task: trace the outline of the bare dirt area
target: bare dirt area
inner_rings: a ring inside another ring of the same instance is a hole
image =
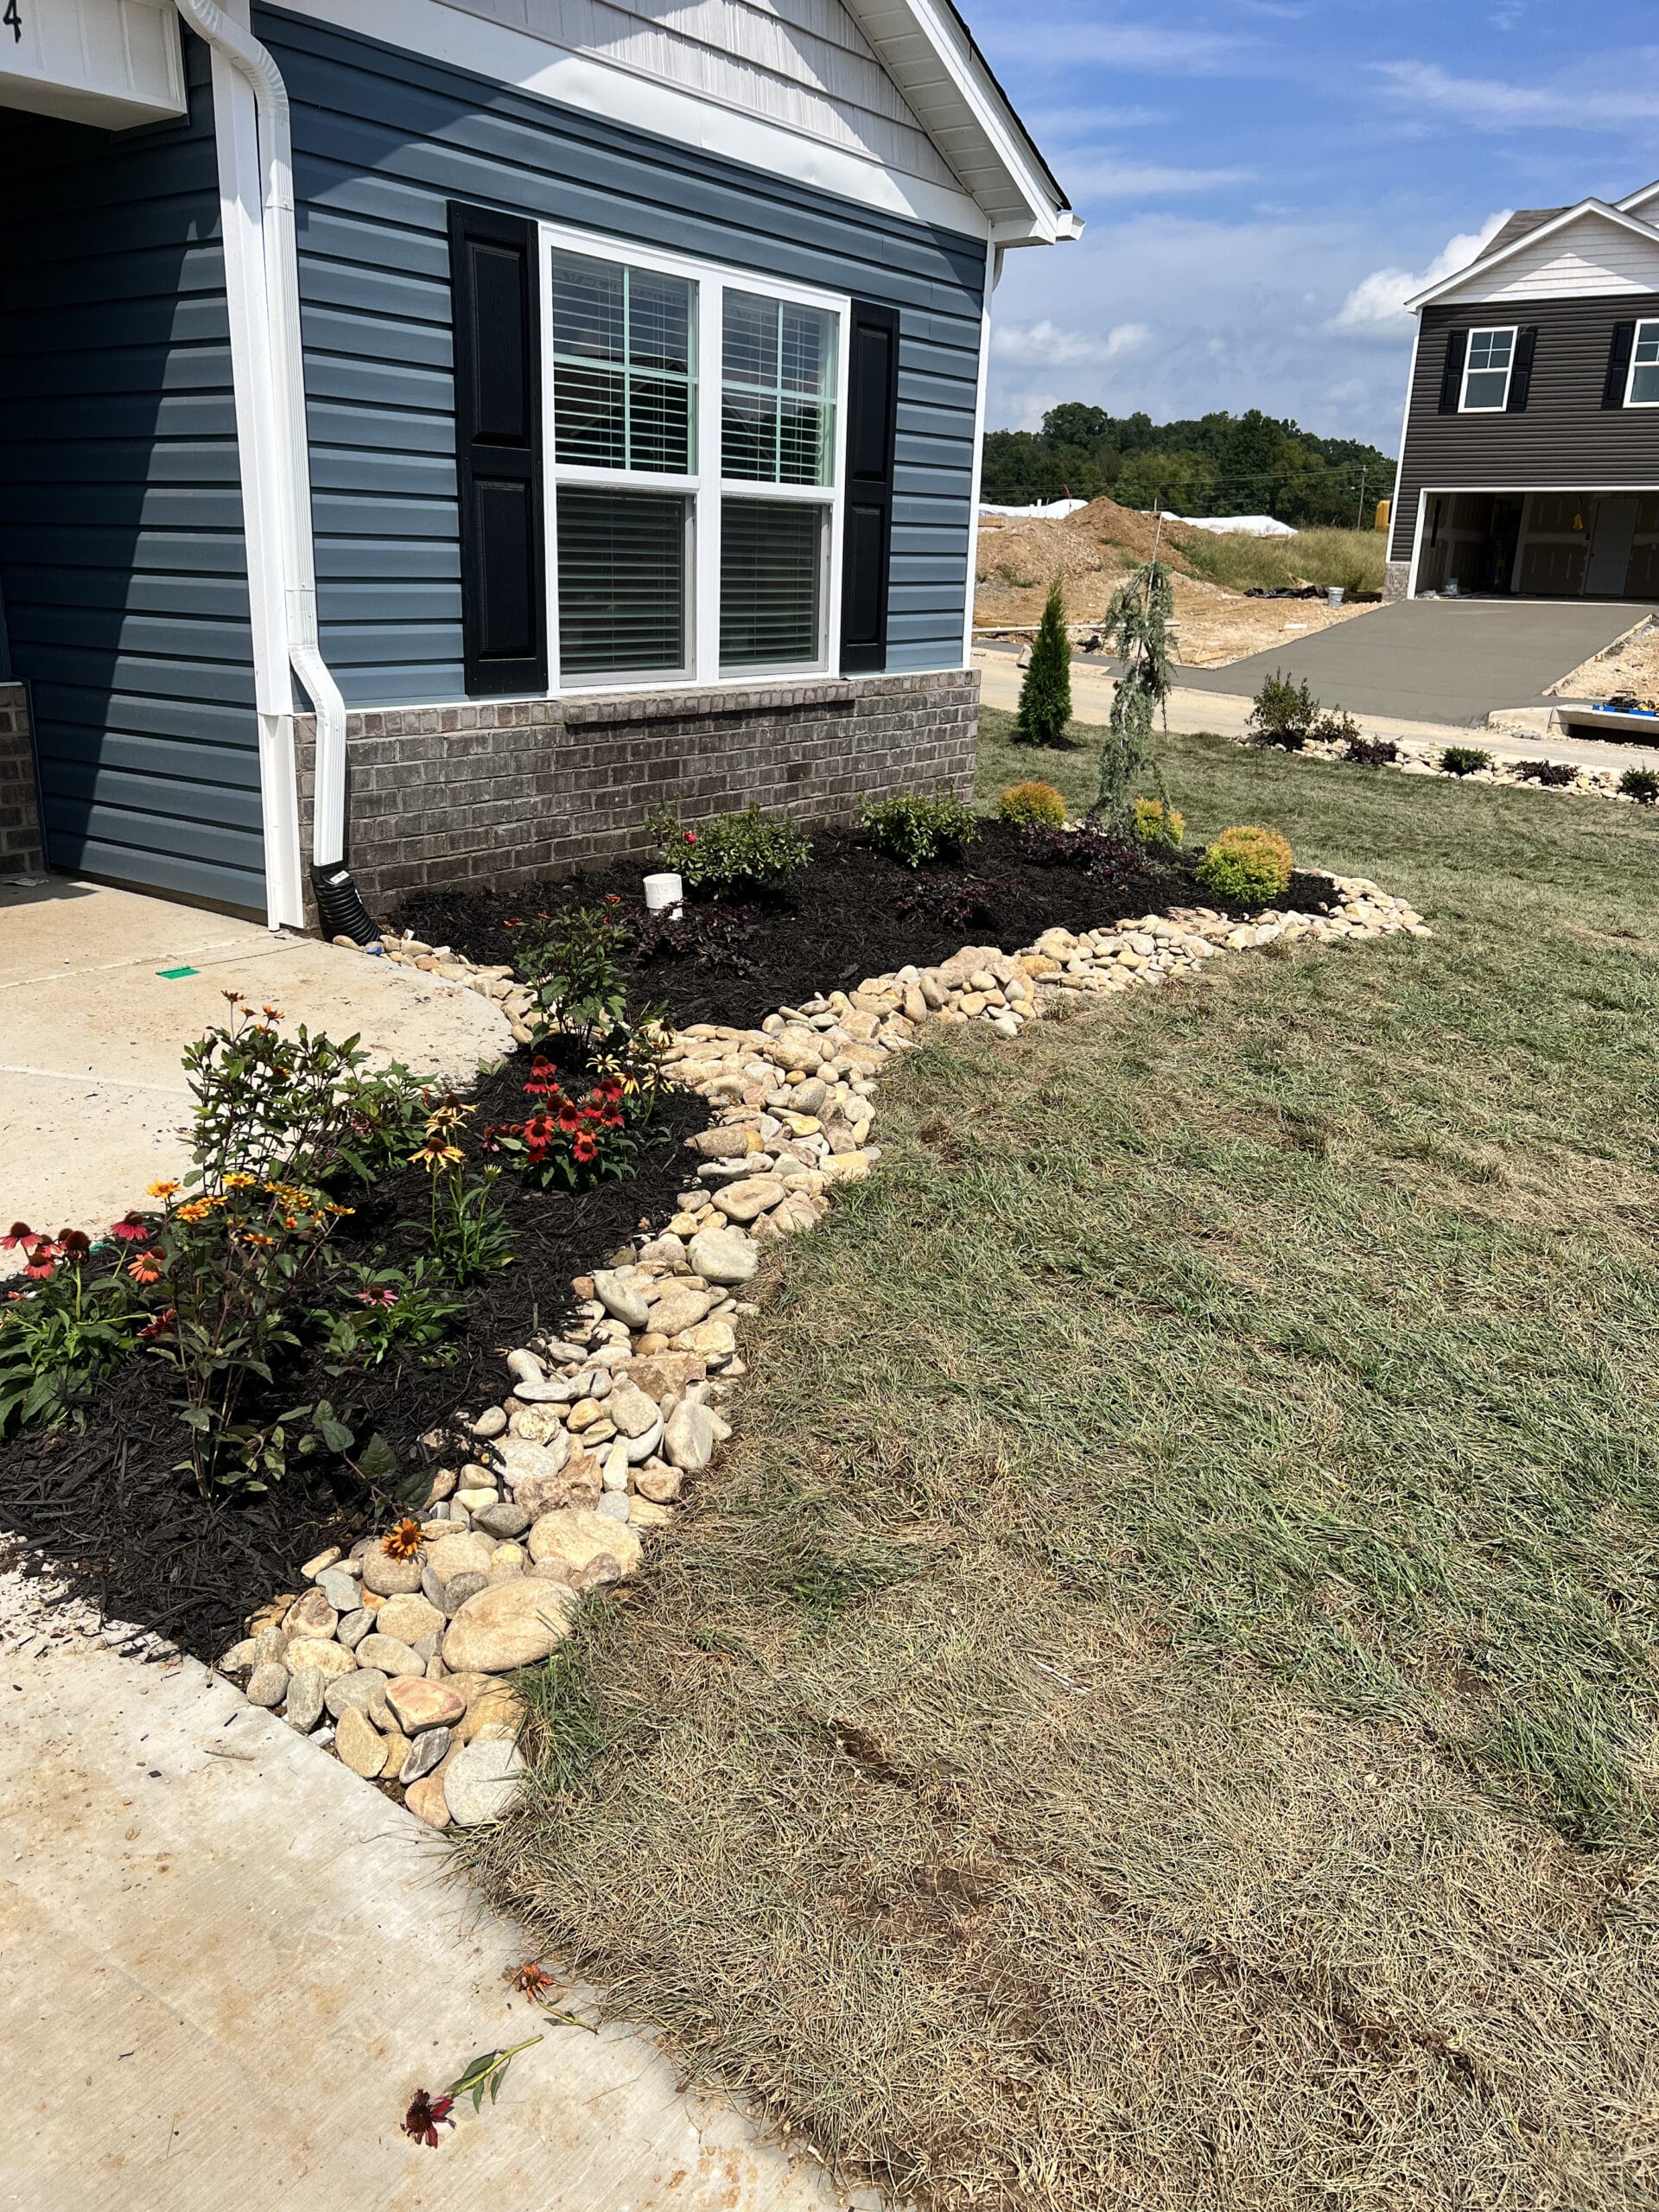
[[[1556,696],[1571,700],[1603,701],[1617,694],[1632,694],[1643,701],[1659,701],[1659,617],[1649,616],[1643,626],[1603,652],[1586,660],[1550,688]]]
[[[1256,599],[1194,574],[1187,548],[1206,534],[1167,519],[1160,530],[1155,518],[1101,499],[1065,518],[982,518],[975,609],[979,628],[1031,626],[1039,621],[1051,580],[1060,577],[1070,622],[1096,622],[1127,571],[1151,556],[1154,545],[1173,571],[1178,658],[1188,666],[1219,666],[1371,612],[1364,602],[1332,608],[1322,599]]]

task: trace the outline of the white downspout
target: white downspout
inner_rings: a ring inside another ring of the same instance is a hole
[[[281,516],[288,658],[315,710],[313,861],[315,868],[338,869],[344,861],[346,709],[320,651],[302,356],[289,101],[283,79],[269,50],[212,0],[175,0],[181,16],[249,82],[255,103],[264,180],[263,223],[268,365],[274,404],[270,435],[276,454],[277,502]]]

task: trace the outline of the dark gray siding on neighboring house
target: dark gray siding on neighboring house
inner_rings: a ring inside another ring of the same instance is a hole
[[[980,243],[905,221],[274,10],[255,10],[255,29],[276,56],[292,97],[322,645],[349,703],[364,706],[455,700],[463,695],[446,201],[457,197],[894,305],[902,319],[888,669],[902,672],[961,664],[984,251]]]
[[[1397,501],[1391,520],[1391,559],[1410,560],[1421,491],[1427,487],[1593,489],[1618,486],[1659,486],[1659,409],[1603,410],[1601,403],[1614,324],[1659,315],[1659,296],[1624,295],[1429,308],[1423,310]],[[1518,414],[1441,414],[1439,404],[1448,332],[1511,325],[1538,331],[1528,408]]]
[[[8,111],[0,121],[0,575],[15,668],[32,683],[50,861],[57,866],[263,911],[264,897],[257,727],[206,49],[191,40],[189,120],[120,135]]]

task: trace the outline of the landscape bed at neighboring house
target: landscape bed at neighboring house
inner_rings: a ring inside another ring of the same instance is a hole
[[[618,1248],[671,1218],[696,1166],[683,1141],[709,1122],[708,1100],[666,1084],[622,1177],[583,1190],[543,1189],[498,1159],[512,1264],[470,1285],[436,1363],[419,1351],[395,1347],[378,1367],[340,1369],[314,1329],[283,1358],[258,1409],[266,1420],[287,1404],[328,1396],[355,1440],[343,1459],[293,1464],[264,1490],[228,1489],[203,1498],[186,1470],[177,1372],[156,1357],[130,1354],[86,1405],[85,1433],[24,1427],[0,1440],[0,1522],[38,1545],[82,1593],[211,1662],[310,1555],[356,1541],[438,1458],[420,1442],[466,1404],[491,1402],[504,1350],[557,1336],[575,1303],[573,1279],[613,1262]],[[1199,887],[1192,855],[988,821],[958,861],[911,869],[881,855],[856,832],[814,831],[811,857],[780,896],[688,906],[681,924],[646,925],[637,868],[505,893],[486,890],[411,900],[398,919],[484,966],[526,951],[525,930],[601,911],[619,938],[631,1020],[661,1007],[669,1025],[757,1026],[780,1008],[902,966],[938,964],[969,943],[1020,948],[1055,925],[1084,929],[1182,906],[1245,918],[1271,907],[1326,912],[1337,896],[1328,876],[1297,872],[1278,897],[1242,905]],[[432,1186],[425,1169],[402,1154],[365,1189],[343,1189],[353,1210],[334,1234],[340,1258],[362,1267],[408,1261],[419,1249]],[[539,1053],[520,1049],[479,1081],[460,1141],[468,1148],[490,1122],[524,1117]],[[383,1438],[395,1465],[365,1481],[354,1463],[368,1438]],[[88,1283],[129,1262],[134,1246],[95,1250],[86,1268]],[[588,1077],[561,1065],[569,1091]],[[1061,852],[1092,864],[1060,865]]]

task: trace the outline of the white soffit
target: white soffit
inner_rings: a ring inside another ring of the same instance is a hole
[[[0,30],[0,107],[12,107],[109,129],[124,129],[181,116],[187,111],[179,22],[172,0],[21,0]]]
[[[1454,303],[1659,292],[1659,230],[1642,219],[1595,200],[1568,208],[1500,252],[1480,259],[1407,302],[1412,309],[1433,303]]]

